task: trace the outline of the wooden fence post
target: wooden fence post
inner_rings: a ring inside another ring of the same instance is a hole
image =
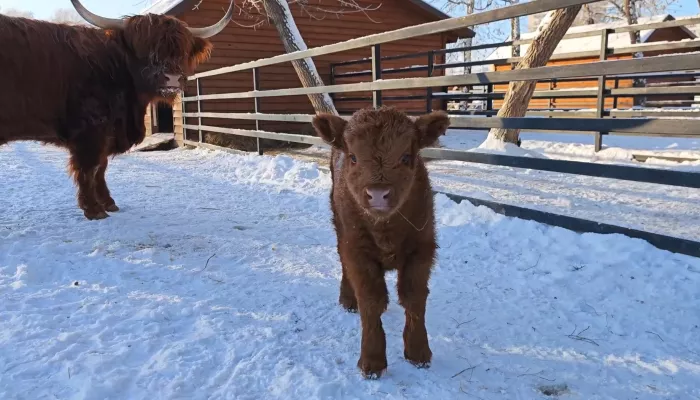
[[[260,90],[260,85],[259,68],[253,68],[253,81],[254,91]],[[254,101],[254,110],[256,114],[260,112],[260,98],[255,96]],[[258,155],[263,155],[263,149],[261,145],[260,138],[257,136],[256,141]],[[255,128],[258,132],[260,129],[260,123],[258,118],[256,116],[255,123]]]
[[[372,67],[372,80],[375,81],[380,80],[382,76],[381,55],[380,44],[372,45],[371,51]],[[378,90],[374,90],[372,98],[373,98],[373,107],[377,108],[381,107],[382,103],[382,92]]]
[[[433,91],[433,87],[427,87],[426,90],[426,112],[429,113],[432,111]],[[428,52],[427,75],[428,77],[432,77],[434,72],[434,54],[433,50]]]
[[[606,75],[601,75],[598,79],[596,118],[604,118],[605,105]],[[600,61],[604,61],[607,60],[608,46],[608,38],[610,30],[604,28],[601,32]],[[608,132],[595,132],[595,138],[594,151],[599,152],[602,148],[602,136]]]
[[[201,82],[199,78],[196,79],[197,97],[198,95],[197,104],[197,112],[200,113],[202,112],[201,107],[201,101],[198,96],[201,96]],[[203,136],[201,126],[202,128],[202,120],[201,116],[198,116],[198,139],[199,143],[203,143]]]

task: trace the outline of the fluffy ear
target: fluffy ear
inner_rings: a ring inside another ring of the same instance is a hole
[[[450,124],[450,121],[448,115],[445,111],[437,111],[423,115],[416,119],[415,123],[419,133],[419,147],[422,148],[429,147],[435,144],[440,136],[445,134],[446,131]]]
[[[340,117],[332,114],[321,113],[313,117],[312,124],[318,136],[328,144],[338,149],[343,150],[345,145],[343,138],[343,134],[347,123],[347,121]]]
[[[209,40],[198,37],[194,37],[194,41],[192,50],[191,54],[191,58],[196,66],[208,60],[210,57],[213,46]]]

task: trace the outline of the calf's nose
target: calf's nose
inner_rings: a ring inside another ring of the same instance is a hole
[[[386,187],[371,187],[365,189],[369,205],[374,208],[385,208],[389,207],[389,203],[391,196],[391,189]]]

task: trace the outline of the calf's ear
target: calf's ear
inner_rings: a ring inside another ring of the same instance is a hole
[[[343,150],[345,145],[344,143],[343,136],[344,131],[347,124],[347,121],[340,117],[332,114],[320,113],[315,116],[312,121],[312,124],[318,136],[328,144],[338,149]]]
[[[420,148],[430,147],[436,144],[439,136],[444,135],[450,124],[450,121],[447,113],[443,111],[436,111],[431,113],[423,115],[416,119],[415,123],[419,134],[418,142]]]

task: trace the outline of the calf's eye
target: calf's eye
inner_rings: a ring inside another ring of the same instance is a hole
[[[355,164],[357,163],[357,159],[355,155],[354,154],[350,154],[349,157],[352,163]]]
[[[411,161],[412,158],[410,154],[404,154],[401,158],[401,163],[405,165],[409,165]]]

